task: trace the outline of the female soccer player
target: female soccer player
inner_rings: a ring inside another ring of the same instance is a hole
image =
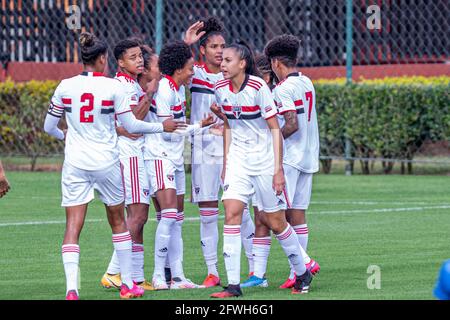
[[[161,219],[158,225],[155,238],[155,266],[152,284],[156,290],[168,289],[165,279],[164,269],[167,255],[169,259],[172,280],[169,289],[198,288],[198,286],[185,277],[182,264],[182,255],[183,249],[178,240],[182,238],[181,231],[184,215],[185,176],[183,151],[184,147],[184,136],[176,133],[167,135],[163,133],[151,137],[145,148],[145,160],[152,162],[149,172],[152,189],[156,194],[157,201],[161,209]],[[159,68],[164,76],[160,81],[159,86],[150,110],[150,121],[159,122],[171,117],[184,121],[186,104],[184,86],[188,85],[193,75],[193,68],[194,60],[190,48],[185,42],[175,41],[164,46],[159,56]],[[212,115],[208,117],[195,124],[188,127],[187,134],[193,134],[202,128],[215,122]]]
[[[130,134],[119,124],[117,130],[119,137],[118,143],[120,154],[120,158],[125,188],[125,204],[127,212],[126,224],[131,234],[133,243],[132,247],[133,267],[132,277],[134,282],[146,290],[153,290],[153,286],[144,278],[144,255],[143,234],[144,226],[148,219],[150,194],[149,185],[144,163],[143,150],[145,140],[142,134]],[[144,72],[145,63],[141,47],[141,42],[136,38],[128,38],[118,42],[114,49],[114,54],[118,64],[119,70],[115,77],[123,86],[126,91],[134,100],[132,111],[138,120],[142,120],[147,116],[152,98],[158,87],[154,84],[142,89],[138,82],[138,76]],[[120,287],[120,268],[117,254],[114,252],[108,268],[101,281],[102,285],[107,288],[114,287]]]
[[[224,127],[222,123],[218,123],[214,128],[205,128],[200,134],[192,136],[192,203],[198,203],[200,214],[200,233],[202,250],[208,273],[202,284],[206,287],[221,285],[217,266],[218,260],[218,220],[219,212],[218,205],[219,193],[222,182],[221,176],[223,161],[223,137],[211,134],[212,130],[219,130]],[[220,80],[224,80],[220,68],[225,43],[225,30],[220,20],[216,17],[210,17],[205,20],[195,23],[186,33],[185,43],[192,45],[198,38],[200,52],[203,62],[199,65],[194,65],[194,75],[190,84],[190,90],[192,99],[191,108],[191,121],[196,122],[202,119],[203,115],[210,111],[211,104],[215,102],[214,85]],[[252,240],[255,229],[249,210],[245,209],[241,225],[242,240],[249,265],[249,273],[253,272]],[[192,29],[194,35],[189,35]]]
[[[310,79],[297,70],[297,58],[300,42],[297,37],[290,35],[282,35],[274,38],[266,45],[265,54],[271,61],[272,69],[280,81],[274,90],[275,99],[283,125],[281,129],[285,142],[285,152],[283,160],[283,165],[286,176],[286,188],[288,201],[288,208],[286,212],[287,219],[294,229],[302,248],[302,254],[308,270],[315,275],[320,269],[320,265],[307,255],[308,231],[305,214],[310,202],[313,174],[319,170],[319,136],[316,110],[315,105],[315,92],[314,87]],[[295,271],[291,263],[291,273],[287,281],[280,288],[289,288],[294,286]]]
[[[224,241],[223,252],[229,285],[223,291],[210,295],[216,298],[223,298],[241,296],[240,277],[241,234],[240,227],[244,208],[254,193],[257,197],[259,209],[264,212],[269,227],[275,234],[287,256],[296,269],[297,276],[294,293],[307,293],[313,276],[306,268],[300,252],[300,246],[291,226],[287,222],[285,218],[286,200],[283,194],[285,184],[282,164],[283,150],[283,143],[276,115],[277,111],[267,84],[261,78],[254,76],[256,69],[252,53],[248,46],[243,43],[236,43],[224,50],[221,68],[225,80],[215,83],[215,93],[217,102],[226,116],[224,138],[224,193],[222,199],[225,209]]]
[[[94,198],[94,189],[98,191],[100,199],[104,202],[108,218],[113,234],[112,239],[119,260],[122,279],[120,297],[126,299],[142,296],[145,291],[132,282],[131,237],[124,220],[124,194],[115,126],[115,114],[129,133],[155,133],[165,131],[171,132],[186,125],[172,120],[161,124],[152,124],[137,120],[131,112],[131,99],[117,80],[108,78],[103,75],[107,62],[107,47],[105,42],[88,33],[81,33],[80,38],[81,57],[84,65],[84,71],[79,75],[61,82],[53,95],[43,129],[49,134],[61,140],[66,139],[65,158],[62,173],[62,205],[66,210],[66,227],[62,249],[62,255],[67,285],[66,300],[78,300],[79,238],[84,222],[89,202]],[[68,128],[64,133],[57,127],[58,123],[65,111]]]

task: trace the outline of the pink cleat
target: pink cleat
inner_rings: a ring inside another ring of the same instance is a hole
[[[120,292],[120,298],[123,299],[127,299],[138,298],[142,297],[144,293],[144,289],[143,289],[135,284],[133,282],[133,286],[130,290],[127,285],[123,284],[122,284]]]
[[[77,292],[75,290],[71,290],[67,293],[65,301],[66,300],[79,300],[79,298]]]
[[[294,277],[292,279],[290,278],[287,279],[283,284],[278,287],[281,289],[288,289],[293,288],[296,280],[296,276],[294,272]]]
[[[309,263],[305,265],[307,270],[309,270],[314,276],[319,273],[320,269],[320,266],[315,260],[311,259]]]

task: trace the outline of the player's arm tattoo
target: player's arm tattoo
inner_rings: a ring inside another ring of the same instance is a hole
[[[282,134],[284,138],[285,139],[289,137],[296,132],[299,128],[298,129],[298,124],[297,113],[294,111],[288,111],[284,113],[285,125],[281,128]]]

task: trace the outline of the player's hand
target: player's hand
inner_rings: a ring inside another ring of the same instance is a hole
[[[218,104],[214,102],[210,107],[210,110],[219,118],[223,120],[224,120],[225,116],[225,115],[221,110],[221,109],[218,105]]]
[[[205,127],[214,124],[217,120],[217,118],[211,113],[207,113],[209,114],[205,114],[203,119],[202,119],[200,123],[201,127]]]
[[[147,86],[146,91],[148,98],[152,98],[155,93],[157,92],[159,85],[159,80],[154,79],[148,83]]]
[[[170,118],[170,119],[165,120],[162,124],[163,124],[163,128],[164,132],[173,132],[176,130],[182,130],[186,129],[187,125],[185,122],[181,121],[176,121]]]
[[[206,33],[205,31],[199,32],[200,29],[203,28],[204,24],[203,22],[199,21],[189,27],[185,35],[184,42],[190,46],[191,45],[195,43]]]
[[[273,179],[273,188],[276,193],[277,196],[281,195],[285,187],[285,180],[284,173],[282,169],[280,169],[274,174]]]
[[[219,124],[216,124],[210,127],[209,132],[210,133],[217,136],[223,136],[224,132],[224,127],[223,123]]]
[[[123,127],[116,127],[116,131],[118,136],[123,136],[128,138],[132,140],[136,140],[144,135],[140,134],[134,134],[130,133]]]
[[[1,176],[0,179],[0,198],[4,196],[10,189],[10,185],[8,181],[5,176]]]

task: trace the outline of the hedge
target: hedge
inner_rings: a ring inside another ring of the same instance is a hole
[[[411,78],[390,78],[375,80],[366,80],[350,85],[345,85],[345,79],[314,81],[317,99],[316,106],[318,114],[322,156],[343,156],[345,136],[351,140],[353,157],[373,157],[391,159],[412,159],[425,140],[437,141],[450,140],[450,100],[449,95],[450,77],[438,77],[432,78],[415,77]],[[13,155],[24,155],[29,157],[34,164],[38,157],[63,153],[63,143],[52,138],[43,132],[43,125],[50,98],[57,84],[53,81],[39,82],[35,81],[19,84],[8,81],[0,84],[0,156]],[[326,173],[331,167],[331,160],[322,160],[323,169]],[[385,169],[388,174],[393,164],[388,162]],[[364,171],[368,173],[367,163],[362,163]]]

